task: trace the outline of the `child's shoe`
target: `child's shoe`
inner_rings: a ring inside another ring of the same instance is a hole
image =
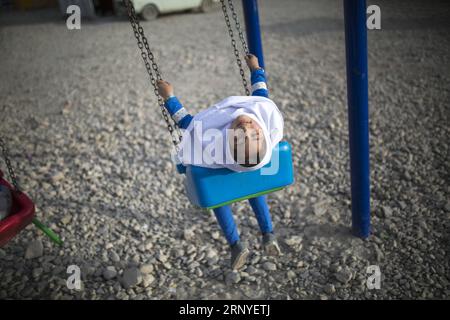
[[[265,251],[267,255],[273,256],[277,256],[281,255],[281,250],[274,234],[272,233],[267,233],[263,234],[263,243],[264,251]]]
[[[8,216],[11,210],[12,202],[12,198],[10,190],[5,186],[4,185],[0,185],[0,220],[2,220]]]
[[[249,254],[249,249],[239,241],[238,241],[233,245],[231,247],[231,266],[233,270],[238,270],[242,268],[245,264],[247,258]]]

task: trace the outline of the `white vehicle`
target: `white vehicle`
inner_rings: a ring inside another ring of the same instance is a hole
[[[153,20],[157,18],[159,14],[188,10],[192,9],[196,9],[202,12],[208,12],[214,9],[216,5],[217,0],[132,0],[136,13],[140,14],[144,20]],[[118,0],[117,5],[124,3],[121,0]]]

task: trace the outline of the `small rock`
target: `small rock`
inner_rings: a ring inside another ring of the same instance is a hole
[[[450,201],[446,202],[446,203],[444,207],[444,209],[448,212],[450,212]]]
[[[120,258],[118,254],[114,251],[112,249],[109,253],[109,257],[111,261],[116,262],[120,262]]]
[[[376,261],[378,262],[380,262],[384,259],[384,255],[383,253],[377,245],[375,243],[374,248],[375,253],[376,257]]]
[[[226,274],[225,281],[228,284],[234,284],[238,283],[241,279],[241,277],[239,273],[235,271],[231,271],[233,272],[229,272]]]
[[[287,272],[287,276],[289,280],[291,280],[295,278],[296,278],[296,273],[294,271],[290,270]]]
[[[124,270],[121,280],[121,283],[123,287],[127,289],[134,286],[138,285],[142,280],[142,276],[140,272],[137,268],[131,268]]]
[[[302,237],[298,236],[293,236],[285,240],[285,243],[297,252],[301,250],[302,248]]]
[[[40,277],[43,273],[44,269],[43,271],[43,268],[35,268],[34,270],[33,268],[32,275],[35,279],[36,278]]]
[[[220,238],[220,232],[216,231],[215,231],[211,233],[211,237],[216,240]]]
[[[348,269],[343,269],[335,273],[335,276],[338,281],[344,284],[348,283],[352,278],[352,274],[350,270]]]
[[[328,294],[332,294],[336,292],[335,286],[332,284],[326,284],[323,288],[324,292]]]
[[[143,274],[148,274],[152,273],[154,269],[153,265],[150,264],[146,264],[141,266],[140,271]]]
[[[103,272],[103,276],[106,280],[110,280],[116,277],[117,276],[117,272],[114,266],[107,266]]]
[[[26,250],[25,257],[25,259],[32,259],[40,257],[43,255],[43,245],[41,241],[39,240],[35,240],[29,244]]]
[[[59,172],[55,174],[51,177],[52,182],[55,183],[56,183],[64,179],[65,177],[64,173],[63,172]]]
[[[185,229],[183,233],[184,239],[188,241],[194,238],[195,234],[193,229],[191,228],[187,229]]]
[[[216,250],[212,249],[211,249],[207,251],[206,257],[209,259],[213,259],[217,257],[218,255]]]
[[[85,264],[84,266],[83,264],[81,271],[82,277],[85,277],[90,276],[95,274],[96,270],[97,269],[93,266]],[[63,267],[63,272],[67,272],[66,271]]]
[[[158,260],[164,264],[165,263],[168,261],[168,257],[167,256],[163,254],[159,254],[157,257]]]
[[[167,197],[170,198],[172,197],[172,190],[170,189],[165,189],[165,191],[164,192]]]
[[[313,211],[316,216],[322,216],[327,212],[327,208],[328,204],[326,201],[322,201],[313,205]]]
[[[150,286],[155,280],[154,276],[150,274],[145,274],[143,277],[143,286],[146,288]]]
[[[269,271],[273,271],[277,270],[277,267],[275,263],[269,262],[265,262],[262,266],[264,270]]]
[[[290,246],[294,246],[300,244],[302,241],[302,237],[298,236],[293,236],[289,238],[288,238],[285,240],[286,244]]]
[[[66,215],[61,219],[61,223],[64,225],[68,225],[71,222],[72,218],[72,216],[70,215]]]
[[[153,247],[153,243],[150,241],[148,241],[145,245],[145,249],[147,250],[151,250]]]
[[[384,217],[387,218],[392,217],[393,211],[392,213],[392,208],[391,208],[387,206],[382,206],[383,214]]]
[[[245,271],[250,275],[255,274],[257,271],[257,269],[252,266],[250,266],[246,268]]]
[[[284,212],[284,218],[289,219],[291,218],[291,213],[289,209],[286,209]]]

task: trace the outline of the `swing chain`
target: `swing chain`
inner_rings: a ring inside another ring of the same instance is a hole
[[[174,145],[178,152],[179,148],[178,144],[182,139],[182,135],[178,126],[174,121],[172,126],[172,124],[165,108],[163,99],[158,92],[157,81],[162,79],[161,74],[153,53],[151,50],[143,29],[136,15],[134,6],[130,0],[122,0],[126,7],[130,22],[132,26],[134,35],[137,41],[138,46],[152,85],[160,107],[161,111]],[[221,0],[222,9],[228,29],[237,64],[239,68],[246,95],[250,95],[248,84],[242,64],[242,61],[239,56],[239,52],[231,25],[230,18],[228,14],[227,8],[224,0]],[[242,46],[246,55],[249,53],[248,49],[232,0],[228,0],[228,4],[232,13],[232,16],[241,41]],[[175,136],[174,127],[177,132],[178,137]]]
[[[233,0],[228,0],[228,2],[230,9],[231,10],[233,19],[235,23],[235,26],[238,32],[245,55],[247,55],[249,54],[249,50],[239,21],[236,11],[234,7]]]
[[[11,180],[11,182],[17,192],[20,192],[20,190],[16,175],[14,171],[10,161],[9,154],[6,144],[2,137],[0,137],[0,148],[2,152],[7,168],[9,176]]]
[[[246,95],[250,95],[250,92],[248,88],[248,84],[239,54],[239,51],[237,47],[230,21],[230,16],[229,18],[227,7],[224,0],[220,0],[222,9],[224,16],[225,20],[231,40],[231,44],[233,48],[235,57],[236,57],[236,61],[240,71],[240,73],[245,91]],[[242,42],[245,53],[248,54],[248,51],[242,31],[240,31],[240,25],[233,5],[230,0],[227,2],[229,3],[233,18],[240,34],[241,42]]]
[[[172,124],[165,108],[163,99],[159,93],[157,85],[157,81],[162,79],[161,74],[153,53],[151,50],[143,29],[138,19],[133,5],[130,0],[123,0],[126,7],[127,7],[127,11],[134,35],[137,41],[138,46],[147,71],[150,77],[150,81],[153,87],[153,90],[157,98],[161,111],[174,145],[177,151],[180,149],[178,145],[182,138],[182,135],[178,126],[174,121]],[[174,134],[176,129],[178,137]]]

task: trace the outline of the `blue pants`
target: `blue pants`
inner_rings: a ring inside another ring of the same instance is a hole
[[[222,230],[229,244],[232,245],[240,240],[239,235],[236,224],[235,224],[230,205],[226,205],[215,209],[214,210],[215,215]],[[268,206],[266,200],[266,196],[259,196],[248,200],[256,216],[260,229],[262,233],[269,233],[273,231],[272,223]]]

